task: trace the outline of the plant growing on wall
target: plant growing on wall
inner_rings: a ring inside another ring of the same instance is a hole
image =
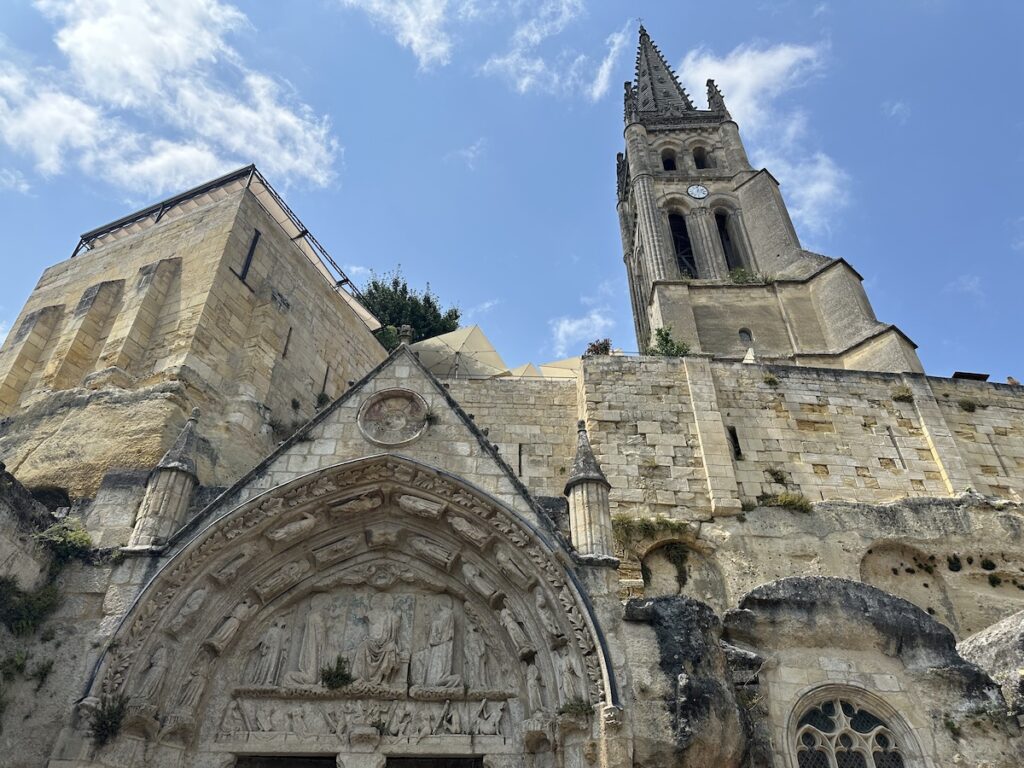
[[[654,356],[677,357],[686,356],[690,351],[689,345],[684,342],[680,342],[673,339],[670,326],[655,329],[655,342],[648,347],[647,353]]]
[[[584,357],[599,356],[605,356],[610,355],[612,342],[609,338],[595,340],[589,343],[583,355]]]
[[[341,688],[350,684],[355,680],[351,674],[348,661],[343,656],[338,655],[333,665],[328,665],[323,667],[320,674],[322,683],[329,689],[334,690]]]

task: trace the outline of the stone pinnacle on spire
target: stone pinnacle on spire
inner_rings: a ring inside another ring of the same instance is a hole
[[[173,445],[164,455],[157,465],[155,469],[175,469],[189,474],[197,477],[195,462],[193,456],[197,440],[195,429],[200,415],[200,408],[193,408],[189,417]]]
[[[725,104],[723,95],[713,79],[707,79],[707,94],[709,110],[719,111],[725,114],[725,116],[731,118],[731,116]]]
[[[586,430],[585,421],[579,419],[578,424],[577,450],[565,488],[566,496],[574,486],[584,482],[597,482],[603,484],[606,488],[610,488],[610,484],[604,475],[598,462],[593,453]]]
[[[646,29],[641,25],[639,31],[639,43],[636,62],[636,107],[639,112],[655,112],[671,115],[694,111],[693,104],[660,51],[652,41]]]

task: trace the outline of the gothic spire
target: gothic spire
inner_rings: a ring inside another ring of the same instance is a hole
[[[660,51],[652,41],[646,29],[641,25],[639,31],[639,43],[636,62],[636,106],[639,112],[656,112],[672,115],[694,110],[693,104]]]
[[[725,104],[722,93],[713,79],[707,79],[707,94],[709,110],[718,111],[722,112],[728,118],[732,118]]]
[[[199,408],[193,408],[189,417],[173,446],[167,451],[157,465],[156,469],[175,469],[196,476],[196,468],[193,456],[197,440],[195,430],[200,414]]]
[[[610,488],[610,486],[594,454],[590,444],[584,420],[578,420],[578,433],[577,450],[565,488],[566,495],[577,484],[585,482],[596,482]]]

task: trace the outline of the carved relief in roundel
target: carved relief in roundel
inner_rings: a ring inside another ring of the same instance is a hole
[[[359,428],[366,439],[375,444],[383,446],[395,446],[407,444],[418,438],[427,427],[428,407],[425,401],[417,393],[403,389],[390,389],[378,393],[369,398],[361,407],[358,417]]]

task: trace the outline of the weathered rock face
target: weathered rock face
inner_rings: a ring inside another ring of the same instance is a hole
[[[1011,712],[1018,715],[1024,714],[1024,612],[1020,612],[1005,619],[961,642],[957,647],[960,654],[986,671],[1000,685]]]
[[[0,462],[0,577],[13,577],[22,588],[31,589],[39,585],[45,573],[49,558],[33,540],[33,533],[44,528],[54,521],[47,509],[33,498],[25,487],[6,471],[4,465]]]
[[[629,600],[625,609],[625,621],[647,624],[653,631],[658,653],[657,663],[663,679],[648,691],[634,691],[638,699],[659,699],[670,725],[671,742],[665,739],[664,718],[649,720],[641,715],[635,719],[635,765],[718,766],[725,768],[739,765],[745,749],[744,734],[724,655],[719,647],[722,626],[714,611],[707,605],[683,596]]]

